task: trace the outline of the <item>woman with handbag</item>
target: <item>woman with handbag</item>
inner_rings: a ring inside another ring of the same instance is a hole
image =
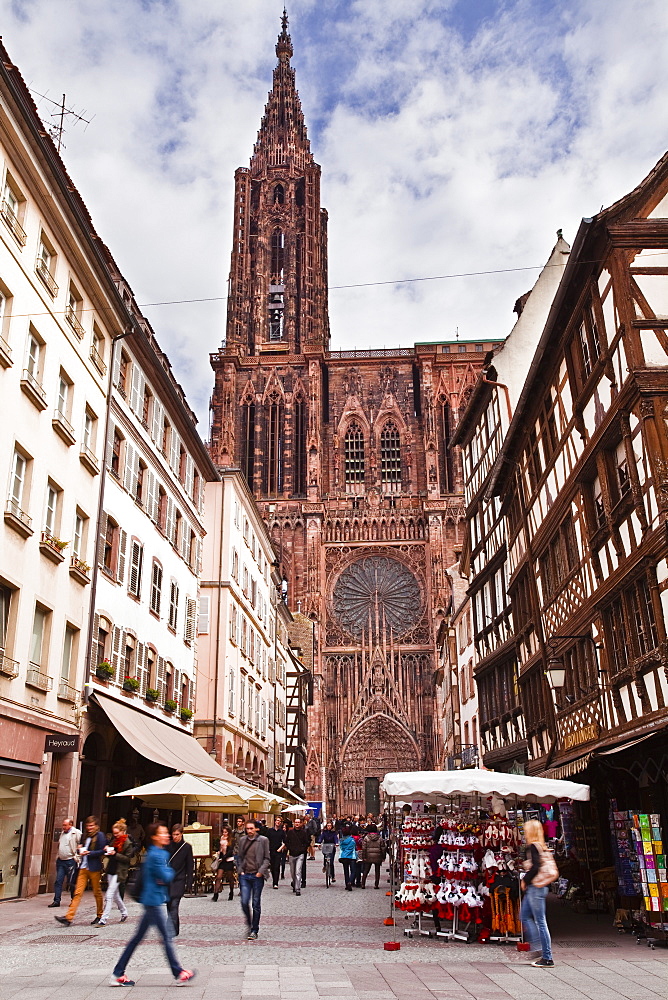
[[[527,820],[524,824],[524,834],[527,844],[527,858],[522,879],[524,895],[521,906],[520,916],[525,929],[525,933],[533,951],[541,950],[541,956],[530,962],[533,966],[551,969],[554,965],[551,947],[551,940],[545,914],[546,900],[549,885],[558,879],[559,873],[552,854],[545,845],[543,825],[536,820]]]
[[[174,878],[169,886],[168,910],[174,930],[174,935],[178,937],[180,930],[179,907],[182,898],[186,891],[192,891],[192,886],[194,871],[194,859],[191,845],[183,837],[183,824],[177,823],[172,826],[172,841],[168,848],[170,855],[169,864],[175,871]]]
[[[224,825],[221,832],[219,849],[213,860],[212,867],[215,873],[214,891],[212,901],[217,903],[222,884],[225,880],[229,885],[229,893],[228,900],[232,900],[234,896],[235,872],[234,849],[232,838],[232,833],[228,825]]]
[[[112,837],[105,851],[107,860],[106,869],[108,887],[106,892],[104,909],[97,926],[105,926],[115,902],[121,914],[121,924],[127,920],[128,912],[123,900],[121,890],[127,879],[130,862],[134,852],[134,847],[127,833],[126,823],[124,819],[118,819],[112,828]]]

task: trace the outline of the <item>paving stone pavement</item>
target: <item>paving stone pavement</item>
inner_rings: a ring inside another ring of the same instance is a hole
[[[554,970],[535,969],[513,948],[404,937],[405,917],[396,912],[396,928],[382,925],[390,904],[384,892],[371,889],[346,894],[339,883],[326,890],[317,864],[308,864],[308,888],[296,899],[284,882],[279,890],[264,889],[260,940],[248,943],[237,897],[231,902],[224,896],[214,905],[210,896],[183,900],[181,934],[176,940],[177,953],[184,966],[199,970],[187,996],[214,1000],[468,1000],[668,1000],[668,950],[651,951],[612,929],[610,916],[577,916],[555,899],[549,909],[556,963]],[[0,1000],[86,1000],[106,996],[110,971],[132,931],[141,907],[129,901],[130,919],[121,926],[116,915],[104,929],[89,925],[95,909],[88,893],[71,928],[58,926],[48,905],[50,896],[0,904]],[[127,971],[138,982],[134,993],[144,1000],[163,1000],[173,983],[157,940],[153,936],[136,951]],[[384,952],[383,941],[400,940],[400,951]]]

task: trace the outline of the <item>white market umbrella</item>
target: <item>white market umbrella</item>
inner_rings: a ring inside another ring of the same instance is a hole
[[[418,799],[433,802],[441,801],[451,796],[478,793],[485,796],[496,794],[502,798],[513,797],[525,802],[553,802],[561,798],[588,802],[590,795],[590,786],[569,781],[506,773],[473,768],[448,771],[395,772],[386,774],[379,788],[387,797],[409,802]]]
[[[305,813],[310,811],[311,807],[307,805],[301,805],[295,804],[293,805],[289,805],[281,810],[284,813]]]
[[[207,781],[192,774],[182,773],[117,793],[109,797],[138,797],[150,804],[162,805],[168,808],[181,805],[182,820],[185,824],[186,810],[191,809],[200,809],[204,811],[223,811],[228,807],[245,806],[246,802],[241,786],[220,780],[215,782]]]

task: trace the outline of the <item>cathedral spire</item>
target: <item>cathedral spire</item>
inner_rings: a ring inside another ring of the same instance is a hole
[[[285,7],[281,20],[281,28],[276,45],[277,64],[273,74],[273,86],[268,98],[251,162],[251,169],[259,167],[261,171],[266,166],[288,165],[291,161],[299,171],[312,160],[312,156],[300,100],[295,83],[295,73],[289,62],[294,52],[288,29],[288,16]]]

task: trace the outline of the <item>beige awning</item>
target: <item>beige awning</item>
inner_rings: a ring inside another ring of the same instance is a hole
[[[96,690],[94,699],[103,710],[116,730],[137,752],[148,759],[180,772],[188,772],[200,777],[224,779],[238,785],[238,778],[219,765],[204,749],[193,736],[130,706],[122,704]]]

